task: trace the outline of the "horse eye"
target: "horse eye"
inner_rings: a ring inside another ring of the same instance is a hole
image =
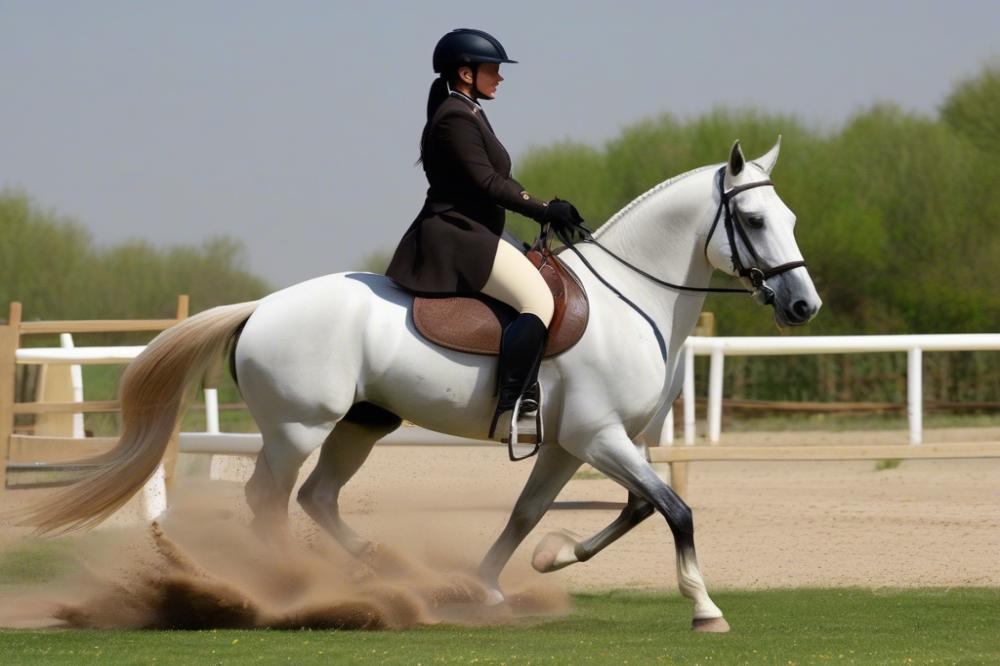
[[[759,215],[753,215],[747,217],[747,225],[754,229],[759,229],[763,228],[764,224],[764,217]]]

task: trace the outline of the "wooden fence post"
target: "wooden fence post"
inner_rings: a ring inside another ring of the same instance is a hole
[[[14,414],[16,359],[16,352],[19,345],[19,332],[21,320],[21,303],[11,301],[6,325],[0,327],[0,495],[6,490],[6,477],[10,446],[14,428]]]
[[[186,294],[182,294],[177,296],[176,315],[176,319],[179,321],[185,319],[189,316],[189,296]]]
[[[668,465],[670,470],[671,486],[678,495],[686,500],[689,470],[687,462],[673,462]],[[701,313],[692,335],[706,337],[715,336],[716,324],[714,313],[707,311]],[[693,399],[690,405],[685,404],[685,445],[694,445],[693,418]],[[693,364],[695,355],[691,354],[687,356],[687,363]],[[687,411],[690,407],[691,421],[689,424]]]
[[[687,500],[688,484],[689,463],[685,462],[675,462],[670,464],[671,478],[671,488],[683,499]]]

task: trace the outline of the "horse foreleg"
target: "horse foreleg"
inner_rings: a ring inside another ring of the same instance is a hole
[[[649,503],[666,519],[675,541],[678,585],[682,595],[692,600],[694,604],[693,628],[702,631],[728,631],[729,627],[721,611],[710,598],[697,562],[692,512],[679,496],[659,477],[620,427],[612,427],[601,431],[592,441],[570,448],[571,452]]]
[[[499,588],[499,576],[515,550],[548,510],[558,494],[580,466],[581,461],[568,453],[558,445],[549,444],[542,447],[524,488],[516,502],[508,522],[500,536],[485,556],[479,568],[479,577],[489,588],[487,603],[498,603],[504,600]]]
[[[370,550],[371,543],[360,536],[341,519],[338,503],[340,491],[366,460],[376,442],[399,426],[401,422],[397,415],[365,402],[352,408],[343,420],[339,422],[324,443],[316,467],[299,490],[297,499],[306,513],[352,555],[361,556]]]
[[[536,548],[532,561],[533,568],[542,573],[551,572],[575,563],[588,560],[621,537],[652,514],[655,510],[652,504],[629,491],[627,503],[620,514],[612,523],[592,537],[579,541],[566,532],[552,532],[546,535]]]

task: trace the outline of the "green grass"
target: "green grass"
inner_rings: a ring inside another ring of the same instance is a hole
[[[604,474],[588,466],[583,468],[582,468],[574,474],[573,479],[576,480],[602,480],[607,478]]]
[[[117,399],[119,378],[124,366],[100,365],[100,366],[83,366],[85,394],[86,400],[110,400]],[[85,415],[85,427],[96,436],[113,436],[119,433],[119,415],[115,413],[93,413]],[[220,428],[225,432],[257,432],[257,426],[246,410],[226,410],[220,412]],[[219,397],[221,403],[240,403],[242,399],[227,370],[220,376]],[[202,431],[205,427],[205,418],[204,411],[197,409],[188,409],[182,420],[182,431]],[[193,404],[200,403],[203,399],[199,391]]]
[[[575,609],[568,617],[538,621],[524,625],[478,628],[438,626],[402,631],[205,631],[201,632],[65,631],[8,630],[0,632],[0,658],[5,663],[244,663],[482,663],[505,664],[546,663],[684,664],[939,663],[997,663],[1000,659],[1000,642],[996,639],[1000,613],[1000,590],[963,588],[946,590],[869,591],[856,589],[726,592],[715,595],[734,628],[728,635],[701,635],[689,631],[690,604],[675,595],[616,592],[574,596]]]
[[[72,567],[71,542],[67,540],[51,540],[47,541],[37,541],[0,553],[0,597],[5,587],[45,582],[52,580]]]
[[[393,663],[404,664],[473,663],[505,664],[552,663],[780,664],[849,663],[869,664],[1000,663],[1000,588],[877,590],[843,588],[716,592],[713,596],[734,628],[728,635],[698,635],[689,630],[691,603],[675,594],[614,591],[573,595],[574,610],[566,616],[533,618],[512,626],[468,627],[445,625],[398,631],[271,631],[267,630],[153,631],[0,630],[0,664],[267,663]],[[72,539],[28,543],[0,555],[0,597],[11,596],[31,585],[59,579],[72,559]]]
[[[876,462],[874,467],[875,471],[882,471],[894,469],[898,468],[902,463],[902,459],[884,459]]]

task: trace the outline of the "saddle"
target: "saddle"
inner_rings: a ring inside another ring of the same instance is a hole
[[[498,355],[502,331],[518,314],[514,308],[482,294],[464,296],[414,297],[413,322],[418,332],[431,342],[450,349],[482,355]],[[577,277],[552,253],[543,237],[525,255],[539,271],[552,292],[555,306],[544,355],[550,357],[566,351],[578,341],[585,331],[589,316],[589,306],[586,295]]]

